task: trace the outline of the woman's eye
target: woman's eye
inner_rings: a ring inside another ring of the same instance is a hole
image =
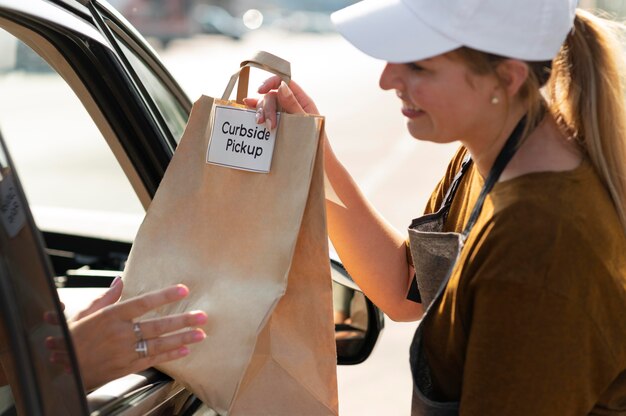
[[[407,63],[408,68],[412,70],[412,71],[419,72],[424,71],[424,68],[421,66],[415,63]]]

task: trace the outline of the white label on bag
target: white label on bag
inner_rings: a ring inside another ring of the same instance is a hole
[[[211,137],[207,152],[207,163],[261,173],[269,173],[272,159],[277,129],[270,131],[264,126],[256,123],[256,112],[252,110],[216,105],[214,111],[214,119]],[[278,121],[281,114],[277,114]]]

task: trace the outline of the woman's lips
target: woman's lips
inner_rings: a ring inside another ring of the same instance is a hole
[[[404,106],[402,108],[402,113],[405,117],[410,118],[415,118],[420,116],[424,114],[424,111],[415,108]]]

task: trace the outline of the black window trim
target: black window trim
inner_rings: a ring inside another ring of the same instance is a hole
[[[102,4],[98,1],[98,9],[103,17],[114,26],[108,25],[118,36],[122,37],[128,47],[140,57],[143,61],[175,96],[179,103],[187,113],[191,113],[192,102],[176,80],[158,57],[144,38],[138,37],[132,27],[128,27],[129,23],[122,20]],[[121,30],[121,28],[128,28],[128,30]]]
[[[177,142],[154,100],[146,89],[138,75],[119,45],[119,41],[114,35],[120,36],[122,40],[127,41],[129,37],[121,28],[120,24],[111,20],[111,15],[97,5],[90,2],[88,6],[93,14],[96,24],[112,46],[117,56],[135,89],[139,92],[139,95],[142,99],[150,116],[154,119],[159,129],[162,136],[166,138],[168,144],[170,149],[170,157],[172,156],[177,145]],[[134,42],[125,42],[135,53],[136,49],[133,45]],[[161,72],[167,71],[163,67]]]

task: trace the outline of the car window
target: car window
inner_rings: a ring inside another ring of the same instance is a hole
[[[145,212],[134,190],[97,126],[78,98],[62,77],[25,44],[7,32],[0,31],[0,126],[20,176],[37,223],[41,229],[109,237],[119,231],[132,238]]]
[[[148,93],[156,104],[170,131],[176,142],[179,142],[185,127],[188,116],[185,110],[176,99],[161,82],[157,77],[141,58],[134,53],[123,41],[116,36],[122,51],[146,88]]]
[[[176,144],[180,142],[188,117],[188,111],[182,103],[179,98],[174,95],[172,88],[178,88],[165,85],[162,78],[163,74],[160,76],[155,72],[157,65],[155,64],[151,66],[145,59],[151,59],[149,55],[142,47],[137,45],[127,33],[111,19],[105,16],[105,20],[111,31],[113,39],[120,48],[121,51],[136,74],[147,93],[155,104],[160,115],[163,119]]]

